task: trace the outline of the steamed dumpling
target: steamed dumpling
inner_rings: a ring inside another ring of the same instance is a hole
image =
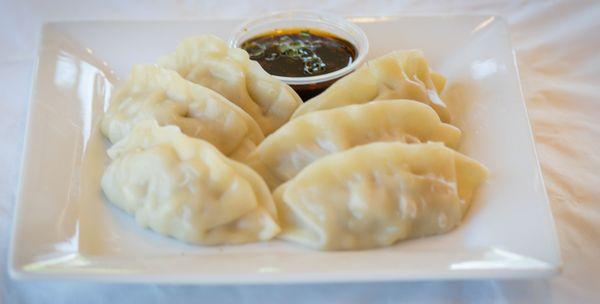
[[[131,133],[108,150],[112,162],[106,170],[102,179],[102,188],[109,201],[134,216],[139,225],[186,242],[209,245],[242,243],[268,240],[274,237],[280,230],[276,220],[276,210],[269,190],[258,174],[245,165],[229,159],[206,141],[186,136],[175,126],[159,127],[155,121],[144,121],[135,126]]]
[[[101,129],[104,135],[108,137],[111,142],[115,143],[126,136],[137,122],[149,119],[156,119],[160,125],[176,125],[187,135],[205,140],[216,146],[222,153],[238,158],[242,158],[261,142],[264,136],[256,122],[244,111],[217,93],[209,89],[185,80],[175,72],[150,65],[140,65],[134,67],[126,83],[118,90],[113,98],[108,110],[101,122]]]
[[[299,96],[286,84],[265,72],[257,62],[250,60],[247,52],[238,48],[229,48],[226,43],[216,36],[207,35],[185,39],[179,44],[175,52],[163,58],[159,59],[158,64],[166,68],[174,70],[188,80],[205,86],[221,94],[244,110],[256,120],[266,136],[288,121],[292,114],[302,102]]]
[[[284,182],[292,178],[305,167],[325,155],[349,149],[356,146],[378,141],[396,141],[408,143],[417,143],[431,141],[440,141],[452,148],[457,148],[461,133],[458,128],[441,122],[437,114],[428,105],[410,100],[388,100],[348,106],[322,111],[307,114],[291,121],[269,136],[250,154],[245,162],[259,172],[272,190]]]
[[[363,249],[390,245],[400,240],[444,233],[457,226],[470,205],[475,189],[486,179],[487,169],[477,162],[439,143],[412,144],[394,143],[373,143],[330,155],[318,160],[299,173],[296,177],[279,187],[274,194],[282,229],[281,238],[322,250],[340,250]]]
[[[410,99],[425,103],[433,108],[438,114],[443,122],[450,122],[450,115],[446,106],[439,96],[445,85],[445,78],[439,74],[431,71],[429,66],[421,50],[407,50],[403,51],[396,51],[382,57],[367,62],[365,66],[346,76],[336,82],[321,94],[307,101],[294,112],[293,119],[310,112],[339,107],[345,105],[366,103],[374,100],[397,99]]]

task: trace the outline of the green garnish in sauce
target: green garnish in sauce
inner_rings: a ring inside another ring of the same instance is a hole
[[[287,29],[277,30],[252,38],[241,45],[249,54],[251,59],[259,62],[266,71],[273,75],[291,77],[302,77],[326,74],[343,68],[351,64],[356,57],[356,49],[350,42],[326,32],[309,29]]]

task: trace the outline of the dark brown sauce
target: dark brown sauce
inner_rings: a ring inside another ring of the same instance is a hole
[[[343,68],[349,65],[356,59],[357,49],[349,42],[330,33],[313,29],[279,29],[252,38],[242,43],[241,47],[249,53],[251,59],[256,61],[271,75],[290,77],[307,77],[327,74]],[[331,80],[327,82],[292,86],[304,101],[317,95],[330,85],[336,80]]]

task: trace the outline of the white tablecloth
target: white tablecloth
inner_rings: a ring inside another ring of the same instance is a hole
[[[26,1],[1,0],[0,5],[0,170],[0,293],[7,303],[160,303],[164,302],[287,303],[429,303],[434,302],[505,303],[600,303],[600,88],[600,2],[561,2],[541,1],[534,3],[487,1],[448,1],[444,3],[421,1],[343,1],[339,0],[247,1],[208,0],[204,1],[127,1],[111,0],[94,2],[86,1]],[[121,285],[63,282],[15,282],[7,276],[6,259],[23,143],[32,67],[40,25],[45,21],[70,20],[141,20],[245,17],[269,11],[292,8],[315,8],[350,16],[447,13],[478,13],[502,15],[510,25],[525,96],[543,172],[557,226],[564,263],[563,274],[546,280],[397,283],[310,285],[197,287],[193,286]]]

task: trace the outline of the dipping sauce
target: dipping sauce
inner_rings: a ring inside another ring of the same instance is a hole
[[[328,32],[312,29],[299,29],[278,29],[252,38],[242,43],[240,47],[246,50],[249,54],[251,59],[257,61],[270,75],[289,77],[311,77],[330,73],[349,66],[357,57],[357,49],[349,42]],[[326,82],[292,86],[304,101],[320,93],[336,80]]]

